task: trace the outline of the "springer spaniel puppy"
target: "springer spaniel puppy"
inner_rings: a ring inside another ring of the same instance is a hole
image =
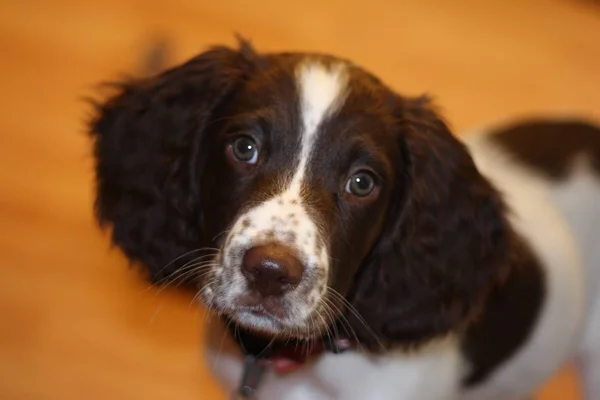
[[[236,397],[272,400],[317,399],[431,400],[458,399],[506,400],[527,398],[568,360],[577,360],[588,398],[600,400],[600,128],[581,121],[534,120],[492,127],[457,139],[426,97],[411,98],[398,94],[368,72],[350,61],[326,55],[293,53],[259,54],[242,40],[239,50],[217,46],[174,68],[150,78],[131,80],[117,86],[118,94],[98,105],[90,129],[94,139],[97,181],[97,213],[100,223],[112,226],[112,240],[158,284],[180,279],[197,286],[197,295],[215,315],[206,353],[217,377]]]

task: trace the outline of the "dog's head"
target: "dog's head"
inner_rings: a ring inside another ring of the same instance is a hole
[[[97,210],[100,221],[113,225],[113,239],[131,259],[145,266],[154,282],[183,275],[196,281],[205,303],[245,327],[277,336],[308,337],[318,335],[336,320],[344,319],[362,340],[421,341],[456,329],[473,316],[487,291],[505,265],[509,236],[501,198],[478,172],[468,152],[424,98],[409,99],[396,94],[369,73],[347,61],[330,56],[306,54],[258,54],[244,42],[239,51],[219,46],[155,77],[121,84],[118,94],[98,106],[91,130],[94,135],[98,191]]]

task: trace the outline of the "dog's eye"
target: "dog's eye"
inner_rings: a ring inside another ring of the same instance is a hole
[[[368,172],[364,171],[360,171],[351,176],[348,180],[345,187],[346,192],[355,196],[361,197],[365,197],[369,195],[374,190],[375,186],[375,180],[372,174]]]
[[[232,152],[234,157],[237,161],[246,163],[251,164],[255,164],[258,159],[258,147],[256,143],[251,137],[244,136],[235,140],[232,145]]]

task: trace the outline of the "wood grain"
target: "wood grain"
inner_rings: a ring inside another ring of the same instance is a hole
[[[482,2],[472,1],[320,1],[284,2],[272,0],[237,1],[157,0],[54,1],[24,0],[0,1],[0,89],[0,271],[0,399],[224,399],[201,358],[203,310],[191,302],[191,297],[174,289],[161,291],[148,287],[93,223],[90,148],[84,125],[89,109],[80,98],[93,93],[94,84],[136,69],[144,52],[155,37],[165,36],[173,46],[173,62],[181,61],[213,43],[233,43],[233,32],[245,34],[262,50],[306,50],[336,53],[366,66],[403,93],[432,92],[455,127],[461,130],[485,122],[531,113],[576,112],[597,117],[600,107],[600,8],[582,1],[543,0]],[[538,399],[578,399],[577,384],[567,369],[544,387]]]

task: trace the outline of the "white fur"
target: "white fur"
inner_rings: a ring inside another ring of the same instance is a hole
[[[455,341],[449,338],[412,354],[392,353],[374,359],[358,353],[349,353],[341,355],[326,354],[291,375],[276,378],[271,372],[263,383],[259,398],[266,400],[319,399],[434,400],[503,400],[527,398],[572,356],[579,356],[589,400],[600,398],[600,297],[598,293],[600,277],[600,180],[583,160],[576,160],[567,179],[558,183],[549,181],[496,149],[482,131],[469,137],[466,141],[480,170],[501,190],[513,212],[510,219],[515,229],[525,237],[543,264],[547,285],[547,295],[540,318],[528,341],[516,354],[495,371],[491,378],[475,390],[460,392],[458,386],[460,375],[468,371],[469,364],[462,360]],[[214,343],[209,348],[209,358],[218,377],[231,391],[237,386],[241,372],[241,357],[234,345],[221,353],[218,363]]]
[[[345,97],[346,77],[343,63],[327,67],[319,62],[308,61],[299,65],[296,73],[302,124],[301,129],[301,141],[298,151],[298,163],[288,182],[281,182],[281,193],[256,206],[239,216],[228,235],[222,257],[222,268],[215,270],[216,274],[226,273],[228,277],[218,289],[208,284],[203,291],[204,297],[211,300],[216,308],[233,313],[236,321],[245,325],[276,333],[281,326],[290,331],[297,331],[298,327],[305,327],[310,323],[318,326],[326,324],[324,320],[312,317],[320,305],[319,299],[325,294],[329,265],[328,242],[321,233],[318,224],[310,214],[302,197],[302,188],[308,163],[322,122],[339,108]],[[249,313],[236,313],[234,309],[237,299],[249,289],[240,270],[240,264],[244,253],[249,249],[270,241],[274,241],[292,248],[304,266],[303,278],[297,289],[284,295],[283,302],[292,312],[275,325],[271,319]],[[306,287],[309,291],[307,295],[300,295]],[[213,294],[218,291],[219,297]]]
[[[592,171],[589,160],[583,158],[579,158],[574,161],[571,179],[564,183],[553,188],[552,197],[572,227],[573,234],[581,250],[583,264],[585,268],[585,290],[587,322],[583,338],[580,344],[578,361],[583,379],[583,387],[588,399],[600,399],[600,233],[600,178]]]
[[[585,333],[577,360],[577,364],[583,381],[583,388],[587,399],[600,399],[600,295],[596,292],[596,297],[593,303],[590,304],[589,313],[589,318],[586,327]]]
[[[392,353],[376,357],[367,357],[361,353],[351,352],[340,354],[325,354],[294,373],[278,376],[270,370],[260,384],[258,400],[329,400],[333,399],[356,400],[440,400],[445,399],[454,400],[453,393],[457,394],[461,368],[461,361],[455,338],[451,337],[431,344],[413,353]],[[242,376],[242,356],[236,345],[228,337],[220,346],[215,339],[222,338],[222,322],[209,326],[211,339],[207,351],[207,359],[221,384],[232,394],[236,389]]]
[[[500,367],[486,384],[468,393],[465,398],[497,400],[524,398],[547,380],[565,362],[575,349],[583,329],[585,298],[584,276],[585,270],[577,241],[573,237],[572,228],[557,204],[555,194],[570,190],[569,184],[555,184],[529,170],[508,155],[502,153],[489,142],[485,136],[476,135],[467,139],[467,143],[480,170],[504,195],[508,205],[513,212],[510,218],[514,228],[526,239],[542,263],[546,281],[546,296],[541,316],[531,336],[524,347],[506,363]],[[574,170],[569,182],[587,174],[587,170]]]
[[[297,78],[301,100],[301,112],[303,125],[301,158],[296,172],[288,190],[299,196],[300,187],[306,168],[318,131],[319,125],[329,116],[338,109],[345,96],[347,82],[344,67],[341,63],[328,68],[319,63],[311,62],[300,64],[297,73]]]

